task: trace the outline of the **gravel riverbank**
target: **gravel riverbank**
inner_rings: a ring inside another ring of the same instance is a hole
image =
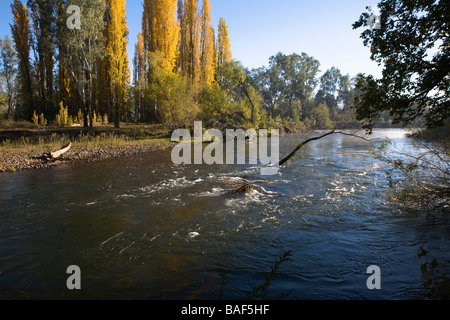
[[[0,172],[10,172],[27,170],[32,169],[44,169],[63,164],[72,163],[78,161],[83,161],[90,162],[120,157],[135,155],[142,153],[160,150],[170,147],[168,143],[156,143],[154,144],[139,144],[128,146],[112,146],[74,147],[55,161],[47,161],[42,158],[44,154],[56,150],[42,149],[38,149],[31,151],[23,151],[19,149],[6,149],[0,150]]]

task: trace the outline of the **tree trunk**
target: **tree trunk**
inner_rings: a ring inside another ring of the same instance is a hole
[[[119,112],[120,106],[119,104],[121,100],[120,97],[118,85],[116,85],[116,98],[114,104],[114,120],[115,128],[120,128],[120,116]]]
[[[255,107],[253,102],[248,92],[245,87],[244,83],[242,82],[241,81],[240,85],[244,93],[249,100],[251,105],[251,121],[254,126],[255,122]]]
[[[6,119],[8,119],[12,108],[11,109],[12,105],[12,96],[10,92],[11,89],[8,88],[8,107],[6,115]]]
[[[83,89],[82,88],[80,93],[79,91],[79,95],[81,96],[81,99],[83,107],[83,117],[84,127],[87,128],[88,128],[88,118],[87,107],[87,103],[85,94],[85,90]]]
[[[93,128],[93,117],[92,100],[93,82],[92,77],[92,73],[93,72],[89,71],[89,99],[88,104],[89,120],[89,124],[90,128]]]

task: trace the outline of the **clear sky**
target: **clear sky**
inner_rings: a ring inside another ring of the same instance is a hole
[[[224,17],[228,23],[233,56],[237,60],[241,61],[244,66],[250,68],[256,68],[268,64],[269,57],[279,52],[287,54],[304,52],[320,61],[322,73],[333,66],[338,68],[344,73],[354,76],[359,72],[380,76],[381,70],[376,63],[370,60],[370,50],[364,46],[359,36],[363,29],[352,30],[352,25],[365,10],[366,6],[376,5],[379,0],[315,0],[211,0],[213,23],[217,31],[219,17]],[[129,42],[129,53],[131,62],[137,37],[141,28],[142,0],[127,0],[127,18],[130,31]],[[10,25],[12,18],[10,6],[13,0],[0,0],[0,37],[10,33]]]

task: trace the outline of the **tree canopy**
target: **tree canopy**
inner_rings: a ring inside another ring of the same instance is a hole
[[[357,86],[362,95],[356,100],[356,111],[357,119],[365,122],[365,128],[372,130],[373,122],[383,111],[388,111],[393,118],[394,123],[400,123],[407,124],[420,117],[425,116],[427,127],[431,128],[444,125],[450,114],[450,41],[449,37],[450,25],[450,2],[442,0],[383,0],[378,4],[380,13],[380,28],[368,28],[372,25],[373,17],[368,13],[363,13],[358,21],[353,24],[354,29],[366,27],[361,36],[364,41],[364,45],[371,48],[371,58],[383,66],[382,79],[376,79],[372,76],[359,75]]]

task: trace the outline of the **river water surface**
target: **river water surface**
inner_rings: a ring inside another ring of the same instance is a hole
[[[429,293],[424,287],[420,266],[424,261],[417,257],[422,246],[441,262],[449,261],[450,222],[430,220],[422,213],[405,215],[402,209],[386,202],[386,193],[388,189],[387,166],[373,157],[366,147],[376,147],[387,136],[400,148],[413,152],[418,150],[402,130],[385,130],[374,133],[379,140],[368,142],[345,136],[332,136],[310,144],[274,176],[261,177],[259,168],[250,166],[176,166],[171,163],[170,150],[93,163],[78,163],[45,170],[0,175],[0,299],[216,299],[222,283],[221,274],[228,273],[228,280],[222,295],[222,299],[245,299],[256,285],[262,284],[275,259],[292,249],[292,258],[281,265],[277,279],[268,290],[268,299],[275,298],[293,289],[288,299],[427,299]],[[82,290],[68,291],[66,268],[75,264],[81,268]],[[378,265],[381,271],[381,290],[369,290],[365,284],[369,276],[366,272],[369,265]],[[254,182],[255,190],[249,195],[232,195],[228,194],[230,182]],[[281,155],[288,154],[306,135],[290,135],[281,138]]]

